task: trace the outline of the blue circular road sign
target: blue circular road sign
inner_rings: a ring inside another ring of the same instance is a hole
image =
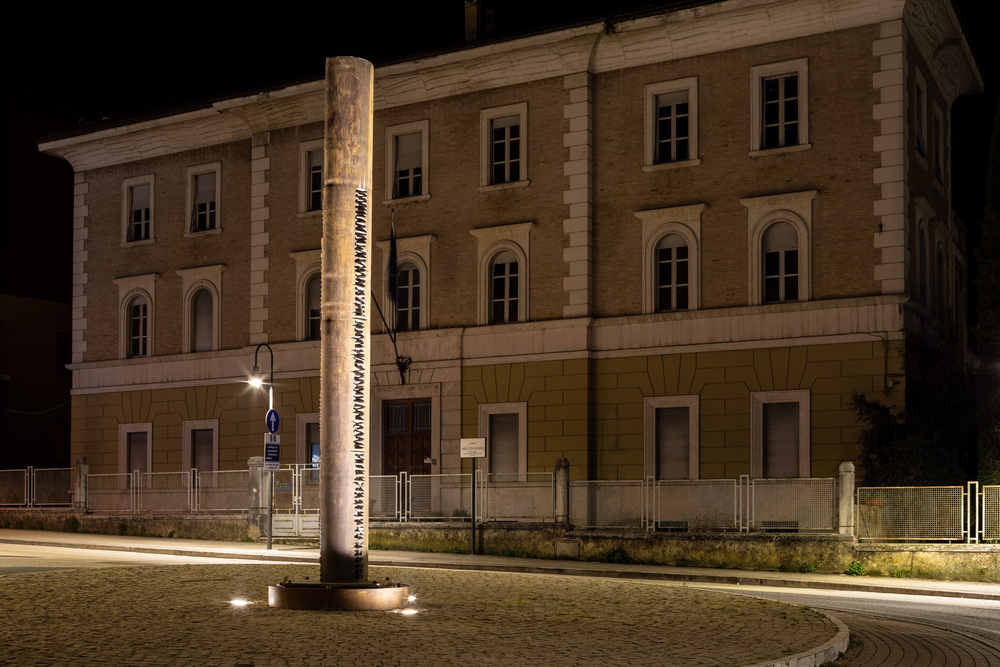
[[[280,425],[280,418],[277,411],[274,409],[269,409],[266,415],[265,422],[269,433],[276,433]]]

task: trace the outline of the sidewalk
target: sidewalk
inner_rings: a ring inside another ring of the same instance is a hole
[[[462,554],[369,550],[370,565],[572,575],[598,577],[646,579],[679,582],[732,584],[923,595],[1000,601],[1000,584],[883,577],[859,577],[840,574],[773,572],[632,564],[616,564],[561,560],[534,559]],[[138,537],[0,529],[0,543],[14,543],[146,553],[308,563],[318,563],[319,547],[277,544],[269,552],[263,543],[241,543],[173,538]]]

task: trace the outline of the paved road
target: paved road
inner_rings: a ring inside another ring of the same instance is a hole
[[[772,609],[706,598],[693,602],[690,593],[719,594],[710,590],[692,591],[695,584],[728,583],[744,594],[761,583],[784,588],[768,594],[816,608],[834,608],[860,639],[836,665],[1000,665],[1000,652],[988,644],[992,625],[972,622],[986,628],[979,641],[964,617],[993,613],[1000,603],[999,585],[847,577],[840,575],[749,572],[435,554],[372,551],[372,569],[414,583],[432,595],[422,597],[420,617],[434,621],[421,626],[423,643],[411,645],[408,651],[385,654],[385,638],[366,645],[362,659],[355,652],[336,653],[329,637],[318,645],[319,655],[355,664],[399,664],[466,664],[470,661],[510,662],[547,660],[550,664],[744,664],[753,660],[739,651],[760,646],[755,634],[764,628],[766,637],[798,641],[813,617],[777,613],[783,626],[770,625]],[[263,551],[261,545],[0,530],[0,554],[10,554],[7,565],[25,572],[2,581],[0,597],[7,593],[12,580],[48,590],[71,590],[92,586],[93,575],[77,572],[36,571],[68,564],[54,551],[45,559],[18,560],[11,547],[31,542],[104,551],[80,558],[102,568],[152,552],[178,554],[183,558],[223,557],[213,563],[294,561],[316,565],[316,548],[279,546],[272,552]],[[141,585],[130,588],[158,600],[195,581],[214,587],[237,578],[243,590],[258,591],[274,581],[274,572],[295,566],[238,566],[219,566],[196,575],[205,564],[180,568],[129,568],[147,574]],[[275,636],[255,623],[267,617],[266,607],[251,607],[254,623],[241,623],[231,631],[246,640],[230,647],[223,659],[210,651],[204,655],[224,664],[290,664],[312,653],[304,652],[269,663],[246,647]],[[910,601],[922,595],[927,609],[943,610],[952,620],[942,628],[918,622],[893,599],[881,607],[863,607],[863,591],[882,592],[871,599],[886,600],[885,593]],[[210,642],[228,634],[219,616],[201,619],[201,608],[183,612],[201,628],[219,625]],[[18,627],[18,619],[0,619],[0,656],[6,655],[4,627]],[[129,664],[170,664],[151,654],[142,658],[127,654]],[[191,659],[166,645],[163,650],[180,664]],[[313,635],[298,636],[294,626],[291,638],[309,648]],[[167,589],[147,590],[150,581],[174,581]],[[793,587],[801,587],[822,599],[805,601]],[[42,661],[36,653],[12,654],[32,664]],[[424,656],[427,640],[447,650]],[[112,600],[123,587],[120,580],[105,594]],[[94,655],[108,662],[122,661],[122,656]],[[54,579],[65,576],[79,578],[60,586]],[[343,629],[345,636],[357,631],[357,621]],[[0,599],[0,615],[14,603]],[[737,625],[719,629],[714,624],[735,620]],[[247,578],[260,567],[255,584],[247,585]],[[132,555],[106,553],[110,549],[133,551]],[[284,648],[287,637],[283,632],[275,640]],[[468,601],[470,591],[489,593]],[[151,624],[174,620],[160,615]],[[136,609],[132,614],[141,618],[146,610]],[[231,657],[242,650],[242,657],[234,663]],[[184,638],[190,633],[187,627],[178,630]],[[233,594],[217,591],[219,599]],[[845,597],[831,591],[850,591]],[[128,598],[117,606],[133,604]]]
[[[1000,665],[1000,600],[983,600],[851,591],[811,590],[790,590],[785,588],[733,586],[721,584],[711,584],[698,587],[740,593],[829,611],[849,627],[852,638],[852,647],[847,656],[834,664],[855,667],[866,665],[945,665],[949,666]]]

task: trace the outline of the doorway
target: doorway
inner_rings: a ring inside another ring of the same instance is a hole
[[[429,398],[383,401],[383,443],[382,474],[397,476],[401,472],[405,472],[409,475],[423,475],[432,473],[431,454],[431,402]]]

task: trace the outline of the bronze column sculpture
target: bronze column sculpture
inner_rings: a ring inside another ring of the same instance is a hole
[[[391,609],[405,605],[409,591],[408,585],[368,582],[368,528],[367,503],[370,342],[369,311],[371,245],[367,188],[371,185],[374,69],[370,62],[355,58],[343,57],[326,60],[326,116],[324,162],[321,317],[320,398],[320,582],[286,582],[269,588],[269,605],[278,607],[324,609]]]

